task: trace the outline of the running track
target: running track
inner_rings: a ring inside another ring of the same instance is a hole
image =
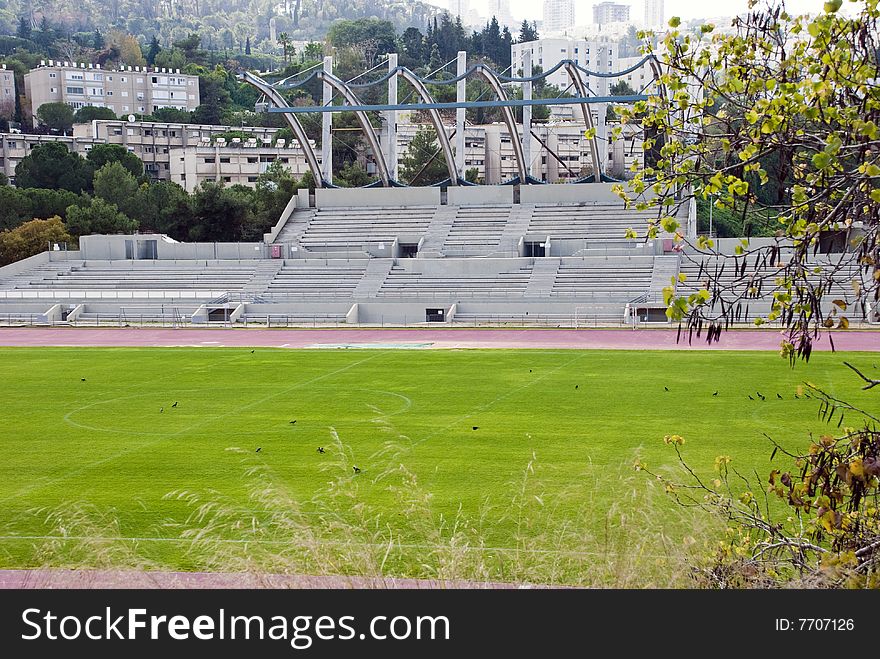
[[[688,345],[685,332],[681,342],[676,341],[677,331],[664,329],[610,329],[604,330],[524,329],[269,329],[65,328],[0,328],[0,346],[38,347],[43,346],[88,347],[235,347],[310,348],[497,348],[667,350],[779,350],[782,335],[777,330],[733,330],[723,333],[720,342],[710,345],[695,336],[692,344]],[[850,351],[880,351],[880,331],[858,331],[834,332],[834,349]],[[825,333],[814,345],[815,350],[830,350],[832,345]]]

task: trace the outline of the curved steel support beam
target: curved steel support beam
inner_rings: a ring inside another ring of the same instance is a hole
[[[602,174],[599,155],[598,140],[595,133],[595,126],[593,121],[592,114],[587,103],[581,103],[580,106],[582,110],[586,127],[594,133],[591,139],[590,137],[589,143],[594,175],[593,176],[594,182],[599,183],[602,179]],[[578,95],[582,98],[587,98],[587,89],[578,69],[572,63],[566,63],[565,66],[566,71],[573,84]]]
[[[428,113],[437,134],[438,140],[445,159],[451,185],[458,185],[462,175],[457,169],[455,162],[454,153],[439,112],[437,109],[429,109]],[[405,67],[399,67],[398,75],[411,84],[424,103],[435,103],[433,99],[422,82],[418,80],[414,73]]]
[[[314,179],[316,187],[322,188],[326,186],[317,157],[309,141],[304,128],[295,115],[288,113],[283,113],[285,120],[294,134],[305,154],[308,165]],[[289,104],[280,93],[261,78],[245,70],[240,76],[244,81],[257,89],[277,107],[285,107]]]
[[[506,124],[511,135],[511,140],[518,169],[520,184],[527,184],[529,181],[529,176],[527,164],[525,162],[520,135],[517,126],[512,110],[509,106],[503,106],[502,111]],[[481,75],[488,83],[492,87],[500,101],[508,101],[507,96],[497,76],[489,69],[481,64],[474,67],[475,72]]]
[[[388,168],[376,133],[365,111],[355,110],[355,115],[374,155],[376,162],[380,181],[384,187],[390,187],[392,184]],[[348,86],[340,78],[320,70],[317,75],[318,79],[328,84],[342,94],[348,104],[354,106],[360,106],[361,102]]]

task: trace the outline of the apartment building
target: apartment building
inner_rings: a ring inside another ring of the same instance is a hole
[[[630,5],[606,1],[593,6],[593,23],[600,26],[612,23],[628,23],[630,20]]]
[[[0,169],[14,183],[15,166],[37,145],[53,141],[59,141],[67,145],[68,149],[85,156],[95,144],[119,144],[143,160],[146,174],[157,180],[172,180],[170,167],[172,150],[209,146],[217,136],[230,131],[243,132],[263,146],[273,144],[278,128],[240,127],[156,122],[130,122],[119,120],[97,120],[90,123],[74,125],[74,136],[18,134],[0,134]]]
[[[143,160],[146,173],[153,178],[163,180],[172,180],[170,168],[172,150],[176,149],[209,145],[216,136],[231,131],[242,132],[255,139],[261,144],[273,143],[278,129],[258,127],[239,127],[157,122],[130,122],[123,120],[97,120],[89,123],[74,126],[74,136],[88,137],[104,143],[118,144],[123,146]]]
[[[151,114],[154,110],[167,107],[190,111],[200,104],[198,76],[181,74],[179,69],[144,67],[120,66],[118,70],[104,69],[99,65],[47,60],[24,76],[25,92],[30,104],[31,114],[35,117],[38,108],[45,103],[64,102],[76,109],[87,106],[107,107],[120,116],[131,114]]]
[[[13,119],[15,112],[15,106],[16,90],[14,72],[8,69],[6,64],[2,64],[0,70],[0,118],[7,119]]]
[[[300,177],[308,171],[308,163],[304,152],[297,141],[287,143],[283,138],[275,141],[274,145],[252,138],[242,141],[237,137],[228,143],[224,138],[217,138],[213,143],[170,149],[170,180],[182,186],[190,193],[199,185],[207,181],[214,181],[229,185],[255,186],[259,178],[273,163],[278,162],[295,176]]]

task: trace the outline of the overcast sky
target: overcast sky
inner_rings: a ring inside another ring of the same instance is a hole
[[[666,0],[665,5],[666,18],[677,15],[683,19],[731,15],[747,11],[747,0],[724,0],[720,2],[711,0]],[[531,20],[541,18],[544,0],[510,0],[512,15],[517,19],[527,18]],[[790,12],[797,13],[817,12],[822,10],[823,0],[789,0],[785,3]],[[592,6],[602,0],[577,0],[577,23],[582,24],[589,23],[592,15]],[[632,6],[631,16],[635,19],[641,19],[644,9],[644,0],[614,0]],[[471,0],[471,5],[484,15],[488,14],[487,10],[488,0]],[[433,4],[444,7],[448,6],[447,0],[427,0]]]

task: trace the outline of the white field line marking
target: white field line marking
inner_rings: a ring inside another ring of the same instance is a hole
[[[619,552],[603,552],[576,550],[466,545],[455,547],[445,545],[422,543],[402,543],[394,542],[393,546],[400,549],[426,550],[459,550],[485,552],[504,552],[525,553],[545,555],[600,556],[628,556],[631,555]],[[125,542],[149,542],[183,544],[193,544],[200,541],[195,539],[174,537],[123,537],[36,535],[20,536],[13,535],[9,536],[0,536],[0,541],[20,540],[25,541],[87,541],[110,542],[118,541]],[[307,546],[311,543],[297,543],[291,540],[276,540],[260,538],[245,539],[241,538],[211,538],[209,542],[218,542],[228,544],[253,544]],[[352,546],[382,548],[388,548],[389,542],[375,543],[330,540],[318,540],[317,544],[336,546]],[[668,558],[668,555],[639,553],[638,556],[656,558]]]
[[[218,416],[205,420],[201,420],[187,427],[163,437],[124,449],[94,462],[69,471],[53,479],[39,483],[35,483],[1,499],[0,504],[19,497],[36,489],[60,482],[128,454],[144,449],[171,438],[182,435],[198,427],[218,421],[246,410],[288,393],[298,388],[320,381],[351,369],[361,364],[387,354],[387,352],[380,352],[341,368],[293,385],[285,389],[276,392],[256,401],[247,404]],[[127,397],[121,397],[115,400],[122,400]]]

